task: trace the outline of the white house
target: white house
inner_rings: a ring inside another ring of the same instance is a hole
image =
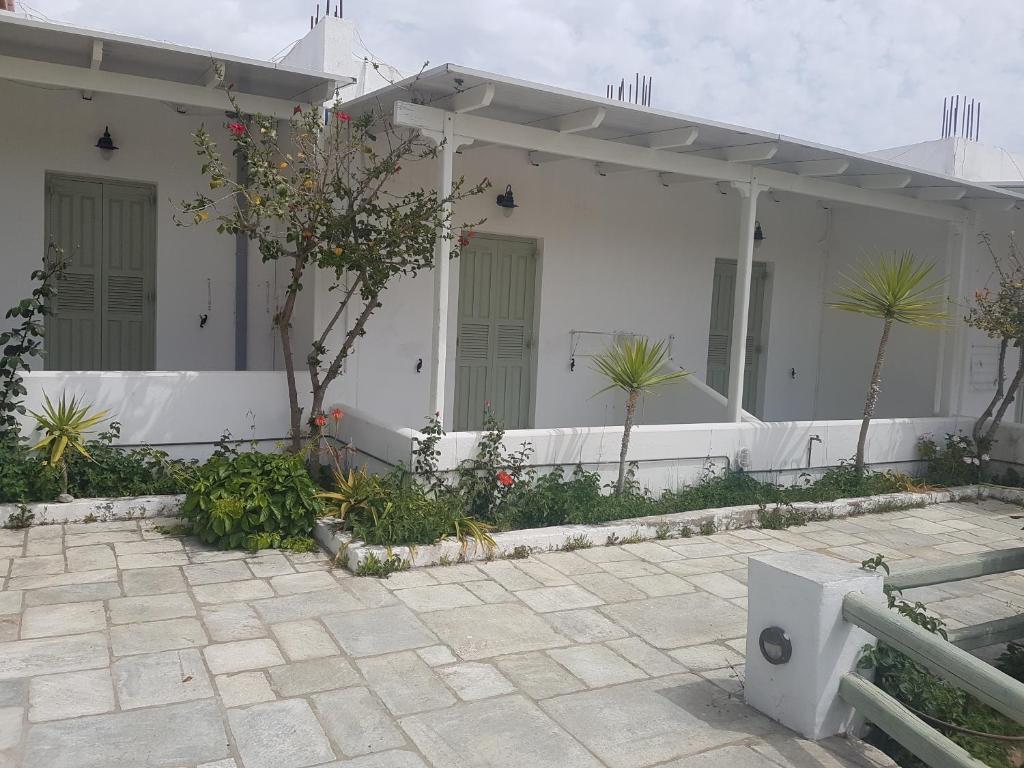
[[[455,462],[473,448],[484,402],[490,400],[511,429],[508,442],[533,441],[538,465],[583,462],[600,468],[617,456],[623,406],[614,394],[592,397],[601,386],[589,357],[624,333],[669,340],[673,364],[693,373],[681,384],[645,401],[631,450],[646,483],[664,488],[693,476],[706,461],[761,470],[819,469],[852,455],[879,324],[825,307],[838,275],[874,249],[909,249],[933,261],[959,302],[991,275],[991,258],[976,238],[984,230],[1000,248],[1019,220],[1024,195],[1015,190],[877,155],[867,156],[791,138],[446,64],[421,74],[414,83],[400,83],[364,93],[348,20],[325,18],[279,63],[262,62],[0,14],[0,95],[8,138],[0,149],[0,222],[5,233],[0,305],[11,305],[30,290],[28,276],[52,236],[79,259],[47,340],[46,370],[31,374],[32,397],[66,388],[116,411],[127,443],[150,442],[201,455],[225,428],[264,440],[284,439],[287,429],[283,376],[271,320],[279,293],[278,278],[243,241],[173,224],[175,205],[203,186],[189,132],[204,122],[223,138],[227,82],[233,82],[243,108],[290,119],[295,103],[322,103],[337,93],[351,112],[378,107],[403,127],[446,142],[438,160],[403,172],[406,184],[443,187],[452,176],[493,181],[494,189],[457,206],[455,221],[487,218],[462,258],[390,288],[332,396],[348,412],[342,429],[368,464],[404,462],[428,413],[443,413],[442,462]],[[956,322],[946,331],[895,329],[868,458],[882,465],[913,461],[916,436],[965,426],[992,392],[992,346]],[[335,295],[318,283],[310,311],[297,326],[309,339],[328,318]],[[517,208],[497,206],[496,196],[510,188]],[[96,147],[107,128],[117,151]]]

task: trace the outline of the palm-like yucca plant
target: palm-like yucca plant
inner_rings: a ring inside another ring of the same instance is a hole
[[[855,462],[858,475],[863,473],[867,433],[879,397],[881,372],[892,327],[896,323],[919,327],[941,327],[945,324],[946,314],[943,307],[944,297],[936,291],[945,283],[945,278],[930,279],[934,264],[920,261],[911,251],[880,254],[863,262],[849,275],[843,275],[834,300],[828,304],[834,308],[882,319],[883,327],[864,407]]]
[[[593,359],[594,368],[608,381],[608,385],[594,395],[613,389],[622,390],[626,395],[624,429],[621,447],[616,492],[621,493],[624,487],[627,456],[631,431],[639,397],[666,383],[677,380],[689,374],[686,370],[663,371],[668,358],[667,346],[664,340],[652,343],[645,337],[632,337],[615,343]]]
[[[42,413],[29,411],[37,423],[37,428],[45,436],[31,449],[47,455],[46,461],[51,466],[60,470],[62,494],[66,494],[68,487],[66,456],[67,449],[72,449],[88,459],[92,459],[86,448],[85,433],[107,417],[109,410],[92,413],[92,406],[81,402],[80,398],[72,397],[69,402],[63,392],[56,406],[45,393]]]

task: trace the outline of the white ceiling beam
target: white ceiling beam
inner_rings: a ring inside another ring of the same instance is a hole
[[[950,201],[959,200],[965,196],[967,190],[963,187],[947,186],[939,186],[937,187],[928,187],[914,188],[907,191],[912,191],[917,199],[939,201]]]
[[[104,50],[104,45],[103,41],[94,39],[92,42],[92,47],[90,61],[90,70],[97,71],[101,70]],[[82,98],[86,100],[90,100],[94,97],[92,91],[84,90],[81,93]]]
[[[137,76],[0,55],[0,73],[6,78],[24,82],[81,90],[115,94],[224,111],[230,109],[230,104],[222,91],[208,89],[200,85],[193,85]],[[295,102],[258,95],[234,92],[239,107],[243,112],[256,113],[282,119],[291,119]]]
[[[755,144],[725,148],[723,151],[723,156],[726,161],[734,163],[746,163],[769,160],[773,158],[777,152],[779,147],[777,143],[761,143]]]
[[[848,177],[862,189],[877,190],[900,189],[908,186],[912,180],[911,174],[891,173],[883,173],[881,174],[874,174]]]
[[[693,125],[689,127],[679,128],[639,135],[634,137],[630,137],[630,143],[636,143],[654,149],[668,149],[691,146],[699,135],[699,129]]]
[[[495,95],[495,87],[493,83],[484,83],[459,92],[440,100],[435,104],[440,108],[444,108],[456,113],[466,113],[481,109],[490,105]]]
[[[676,173],[667,173],[663,172],[658,174],[660,183],[665,186],[684,184],[690,184],[700,182],[706,183],[710,180],[705,178]]]
[[[800,161],[790,164],[793,172],[801,176],[836,176],[841,175],[849,168],[849,161],[842,159],[825,159],[821,160]]]
[[[962,201],[969,210],[984,212],[1002,212],[1011,210],[1017,205],[1017,201],[1007,199],[991,198],[969,198]]]
[[[668,173],[675,173],[719,181],[756,182],[765,187],[815,198],[918,215],[941,220],[963,222],[968,214],[962,208],[900,195],[868,190],[830,180],[799,176],[771,168],[750,166],[695,154],[656,150],[587,136],[573,135],[468,114],[455,116],[455,133],[480,140],[526,150]],[[394,104],[394,121],[397,125],[436,131],[443,128],[447,113],[435,108],[399,101]]]
[[[640,169],[630,166],[616,165],[598,162],[599,163],[595,163],[595,169],[598,175],[605,176],[622,173],[642,171],[644,169]]]
[[[532,124],[531,127],[541,129],[549,129],[565,134],[576,133],[594,129],[600,126],[606,115],[606,110],[603,106],[545,119]]]
[[[203,83],[204,87],[209,88],[215,88],[219,87],[223,84],[226,74],[226,67],[224,61],[213,61],[204,76]]]

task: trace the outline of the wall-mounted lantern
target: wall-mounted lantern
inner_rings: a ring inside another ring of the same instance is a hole
[[[753,236],[754,246],[757,247],[766,239],[764,233],[763,229],[759,221],[755,221],[754,232]]]
[[[120,149],[115,145],[109,130],[109,126],[106,126],[103,135],[98,140],[95,146],[106,153],[112,151]]]
[[[498,206],[502,208],[507,209],[507,213],[518,206],[515,202],[511,185],[507,185],[504,193],[498,194],[496,200]]]

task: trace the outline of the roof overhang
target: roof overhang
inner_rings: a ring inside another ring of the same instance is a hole
[[[952,221],[966,221],[974,211],[1009,210],[1024,203],[1024,195],[1019,191],[928,172],[873,157],[784,136],[579,93],[447,64],[348,102],[349,111],[374,108],[393,116],[397,124],[436,133],[445,115],[454,115],[454,133],[474,141],[473,148],[493,144],[522,148],[534,165],[574,158],[594,162],[600,175],[622,170],[656,171],[665,185],[698,181],[756,182],[763,187],[816,197],[823,200],[869,206]]]
[[[80,90],[87,99],[94,92],[118,94],[166,102],[186,107],[223,112],[231,107],[224,89],[229,83],[242,110],[290,119],[295,103],[320,104],[332,98],[338,87],[353,82],[352,77],[308,70],[279,64],[27,18],[0,11],[0,78],[48,86]]]

